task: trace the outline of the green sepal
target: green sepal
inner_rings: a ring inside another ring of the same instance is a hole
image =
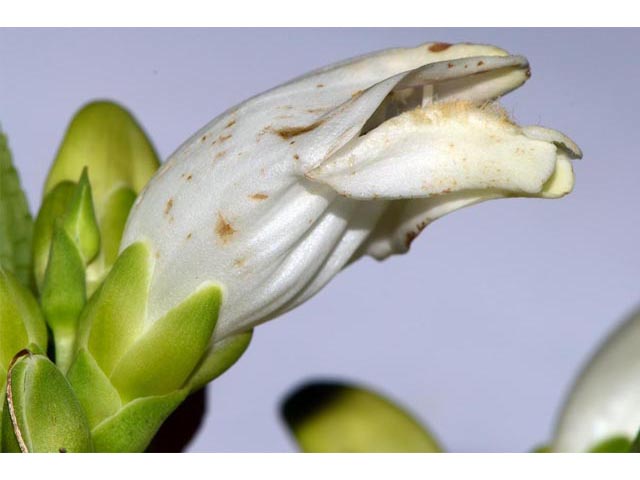
[[[188,392],[184,389],[167,395],[141,398],[135,400],[127,404],[113,416],[107,419],[93,429],[92,433],[95,452],[143,452],[147,447],[162,424],[166,419],[180,404],[186,397]]]
[[[25,287],[33,288],[33,280],[31,264],[31,246],[33,230],[33,221],[30,213],[26,196],[20,185],[20,181],[17,171],[13,165],[11,153],[8,147],[6,136],[0,132],[0,267],[14,274]]]
[[[32,293],[12,274],[0,268],[0,378],[3,382],[10,363],[14,355],[31,344],[37,345],[41,350],[45,350],[47,345],[47,330],[42,313]]]
[[[96,256],[100,249],[100,233],[97,222],[93,204],[91,189],[86,167],[82,172],[64,217],[64,226],[71,238],[77,246],[82,257],[85,265],[89,264]]]
[[[101,248],[98,256],[87,269],[87,281],[89,291],[93,291],[97,285],[101,283],[105,274],[115,262],[118,256],[121,239],[129,212],[136,198],[136,193],[128,187],[122,187],[112,192],[107,199],[101,216],[99,222],[101,237]]]
[[[146,244],[138,241],[123,251],[101,286],[93,296],[81,316],[78,340],[78,348],[86,347],[106,375],[110,376],[113,369],[120,359],[137,339],[143,328],[152,263],[150,251]]]
[[[302,451],[319,453],[340,452],[378,452],[440,452],[441,448],[430,433],[415,419],[404,410],[380,395],[361,388],[333,382],[318,382],[308,384],[297,390],[287,398],[282,408],[283,416]]]
[[[604,440],[600,442],[594,446],[589,450],[589,453],[628,453],[632,445],[632,441],[627,437],[621,435],[619,436],[615,436]]]
[[[136,398],[166,394],[182,387],[201,359],[211,339],[218,316],[221,299],[221,291],[215,284],[202,287],[177,306],[171,310],[162,318],[154,322],[149,329],[131,348],[117,365],[111,376],[111,380],[125,402]]]
[[[57,219],[63,217],[72,198],[75,190],[75,182],[66,181],[59,184],[50,192],[45,197],[37,216],[34,227],[33,256],[35,280],[39,291],[41,291],[44,279],[50,251],[50,247],[53,235],[54,227]]]
[[[70,365],[72,357],[79,317],[86,302],[85,269],[83,260],[78,249],[61,222],[57,222],[55,226],[50,250],[50,254],[41,293],[41,303],[45,318],[53,333],[56,357],[56,363],[65,371]]]
[[[91,433],[82,408],[65,377],[47,357],[40,355],[34,355],[25,351],[15,362],[11,368],[8,382],[2,421],[2,450],[6,452],[88,452],[92,451]]]
[[[87,104],[76,113],[69,126],[47,178],[43,192],[48,193],[59,183],[66,180],[76,181],[85,167],[89,167],[89,171],[96,211],[100,217],[106,199],[113,190],[126,185],[138,194],[159,166],[159,160],[147,136],[130,113],[119,105],[108,101],[98,101]]]
[[[238,359],[242,356],[250,344],[254,330],[250,331],[234,335],[226,338],[208,347],[200,363],[187,383],[191,393],[198,390],[219,376],[236,363]]]
[[[93,358],[84,348],[77,352],[74,362],[67,374],[67,378],[85,411],[89,425],[93,428],[105,419],[115,414],[122,406],[118,393]]]

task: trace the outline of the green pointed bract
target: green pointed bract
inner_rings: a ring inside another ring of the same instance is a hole
[[[41,304],[46,320],[52,331],[55,345],[56,363],[65,371],[70,365],[72,357],[79,317],[86,302],[85,273],[83,260],[77,247],[62,224],[58,222],[55,227],[50,250],[50,255],[41,292]]]
[[[184,389],[167,395],[143,398],[132,401],[125,406],[115,415],[107,419],[92,430],[95,452],[144,452],[151,440],[167,417],[175,410],[186,397],[188,392]]]
[[[92,357],[86,350],[82,349],[77,354],[73,364],[66,376],[73,388],[79,401],[85,410],[90,427],[93,428],[105,419],[113,415],[121,408],[122,404],[118,393]]]
[[[33,252],[35,280],[39,290],[41,290],[48,261],[53,233],[56,220],[63,217],[72,198],[76,188],[76,184],[70,181],[66,181],[59,184],[50,192],[45,197],[38,213],[35,223],[34,229]]]
[[[13,165],[11,155],[5,135],[0,131],[0,267],[14,274],[22,284],[30,288],[32,287],[31,247],[33,227],[33,223],[25,194],[21,188],[18,174]]]
[[[343,384],[328,382],[309,383],[299,389],[286,399],[282,409],[284,418],[300,447],[303,452],[436,452],[442,451],[430,433],[406,411],[379,395],[364,389]]]
[[[252,338],[253,330],[252,331],[234,335],[214,344],[208,348],[203,358],[192,375],[188,382],[189,388],[191,392],[197,391],[213,380],[218,377],[234,364],[244,353],[248,347]]]
[[[103,276],[116,261],[119,251],[120,243],[125,224],[130,210],[136,198],[136,193],[128,187],[122,187],[111,193],[107,199],[101,216],[98,221],[101,234],[101,248],[98,256],[87,269],[88,288],[91,292],[103,279]]]
[[[146,311],[146,306],[152,263],[150,251],[146,244],[138,241],[123,251],[98,291],[94,295],[81,316],[78,340],[78,348],[87,348],[105,374],[109,377],[116,365],[137,339],[143,329]]]
[[[87,174],[87,169],[85,168],[76,187],[65,215],[64,220],[64,226],[73,241],[77,246],[82,257],[85,265],[89,264],[95,257],[98,253],[100,248],[100,233],[94,210],[91,189]]]
[[[32,344],[36,345],[42,350],[46,350],[47,342],[47,331],[43,316],[33,295],[14,275],[0,268],[0,383],[3,383],[9,364],[16,353]]]
[[[217,285],[208,285],[201,288],[153,324],[120,361],[111,375],[111,380],[125,402],[135,398],[167,394],[181,388],[201,359],[210,342],[217,319],[221,300],[221,291]]]
[[[589,450],[589,453],[628,453],[632,445],[632,441],[628,437],[622,436],[616,436],[606,439],[594,446]]]
[[[10,370],[2,422],[2,450],[8,452],[87,452],[92,451],[91,433],[82,408],[65,377],[47,357],[26,352],[15,361]]]
[[[640,453],[640,430],[639,430],[636,436],[629,449],[629,453]]]
[[[85,167],[88,167],[96,210],[99,218],[102,213],[105,202],[111,192],[123,186],[130,188],[138,194],[159,166],[159,160],[147,136],[130,113],[122,107],[110,101],[98,101],[86,105],[75,114],[68,128],[55,160],[48,175],[45,185],[45,194],[54,189],[57,184],[67,180],[76,181]]]

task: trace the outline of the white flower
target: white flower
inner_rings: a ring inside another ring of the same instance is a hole
[[[491,101],[523,84],[530,75],[527,60],[491,46],[466,44],[452,45],[435,43],[407,49],[387,50],[321,69],[255,97],[220,115],[184,143],[150,182],[133,209],[123,239],[123,248],[138,240],[148,240],[156,256],[149,301],[148,319],[153,322],[207,281],[221,284],[225,296],[215,334],[217,340],[275,317],[311,297],[346,265],[365,254],[383,259],[392,254],[406,252],[412,239],[431,221],[458,208],[488,199],[511,196],[561,197],[572,189],[573,175],[569,159],[581,156],[578,147],[561,133],[539,127],[519,128]]]
[[[640,429],[640,311],[633,315],[610,335],[587,364],[573,386],[559,417],[551,447],[553,451],[564,452],[583,452],[610,438],[620,436],[634,439]]]

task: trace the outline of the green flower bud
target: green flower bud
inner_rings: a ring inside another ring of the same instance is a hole
[[[65,377],[46,356],[32,354],[25,349],[17,355],[9,370],[4,411],[2,417],[2,450],[8,452],[92,452],[91,434],[82,408]]]
[[[93,189],[96,212],[101,215],[111,193],[125,185],[138,194],[159,166],[158,158],[150,142],[144,132],[131,114],[122,107],[114,103],[106,101],[89,103],[76,113],[69,126],[47,178],[45,185],[45,194],[51,191],[61,182],[66,180],[77,181],[85,167],[89,167],[89,175]]]
[[[364,389],[337,383],[310,383],[297,390],[287,398],[282,408],[284,418],[300,447],[305,452],[327,453],[332,452],[438,452],[442,450],[430,433],[415,419],[401,408],[378,394]]]
[[[7,271],[14,273],[23,285],[31,287],[33,283],[31,269],[31,247],[33,224],[26,197],[20,186],[18,174],[12,163],[11,154],[8,147],[6,136],[0,132],[0,266]]]
[[[86,167],[82,172],[80,179],[76,187],[64,220],[64,226],[74,242],[77,246],[85,264],[89,264],[94,259],[98,253],[100,248],[100,233],[95,215],[92,197],[92,190],[90,186]]]

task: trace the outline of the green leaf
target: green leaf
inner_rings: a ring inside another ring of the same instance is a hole
[[[629,449],[629,453],[640,453],[640,430],[639,430],[636,436]]]
[[[51,246],[49,259],[42,288],[41,303],[46,320],[52,331],[55,345],[56,362],[63,371],[67,370],[71,363],[78,324],[80,314],[86,302],[85,274],[84,263],[77,247],[59,221],[55,227]]]
[[[34,269],[36,282],[39,291],[41,291],[49,256],[51,243],[55,224],[57,219],[63,217],[72,198],[75,191],[76,183],[67,181],[58,184],[53,190],[46,195],[36,218],[34,229],[33,251]]]
[[[32,344],[38,345],[40,349],[46,350],[47,342],[47,331],[43,316],[35,299],[30,291],[20,283],[14,275],[0,268],[0,384],[4,381],[5,375],[11,360],[16,353]]]
[[[378,452],[438,452],[442,450],[433,437],[419,422],[403,409],[380,395],[364,389],[334,382],[315,382],[303,386],[290,395],[283,404],[282,411],[284,418],[303,452]]]
[[[95,451],[100,452],[143,452],[147,447],[162,424],[166,419],[180,404],[186,398],[187,390],[181,390],[167,395],[142,398],[132,401],[125,406],[115,415],[107,419],[93,429],[92,433]]]
[[[10,370],[2,422],[2,450],[8,452],[92,452],[91,434],[81,406],[64,376],[49,359],[41,355],[33,355],[25,350],[16,360]]]
[[[217,285],[207,285],[198,290],[179,305],[171,310],[162,318],[156,321],[120,361],[110,378],[125,402],[134,398],[166,394],[181,388],[200,360],[210,342],[217,319],[221,300],[221,291]]]
[[[72,386],[79,401],[85,410],[90,427],[94,427],[105,419],[115,414],[122,406],[118,393],[93,358],[86,350],[82,349],[78,352],[72,365],[67,374],[67,378]]]
[[[85,167],[89,167],[89,171],[96,211],[100,218],[106,200],[111,192],[123,186],[130,188],[138,194],[159,166],[158,158],[148,138],[131,114],[121,106],[107,101],[89,103],[76,113],[69,126],[47,178],[45,185],[45,193],[52,191],[55,186],[65,180],[76,181]]]
[[[0,267],[14,274],[24,286],[32,288],[33,284],[31,261],[31,248],[33,224],[25,193],[22,191],[18,174],[13,165],[11,155],[5,135],[0,131]]]
[[[213,380],[218,377],[234,364],[244,353],[248,347],[252,338],[253,330],[238,334],[228,337],[208,347],[202,360],[192,375],[188,382],[189,388],[191,392],[198,390]]]
[[[100,250],[100,233],[95,215],[91,191],[86,168],[85,168],[76,187],[72,198],[65,214],[64,222],[64,226],[73,241],[77,246],[84,261],[84,265],[88,264],[93,260]]]
[[[599,443],[590,449],[588,453],[626,453],[630,450],[632,443],[630,439],[624,436],[616,436],[604,440]]]
[[[86,347],[106,375],[110,376],[113,369],[121,358],[136,340],[142,331],[146,313],[146,306],[152,263],[149,247],[140,241],[129,246],[121,254],[100,288],[94,295],[81,316],[80,332],[78,338],[78,348]]]

